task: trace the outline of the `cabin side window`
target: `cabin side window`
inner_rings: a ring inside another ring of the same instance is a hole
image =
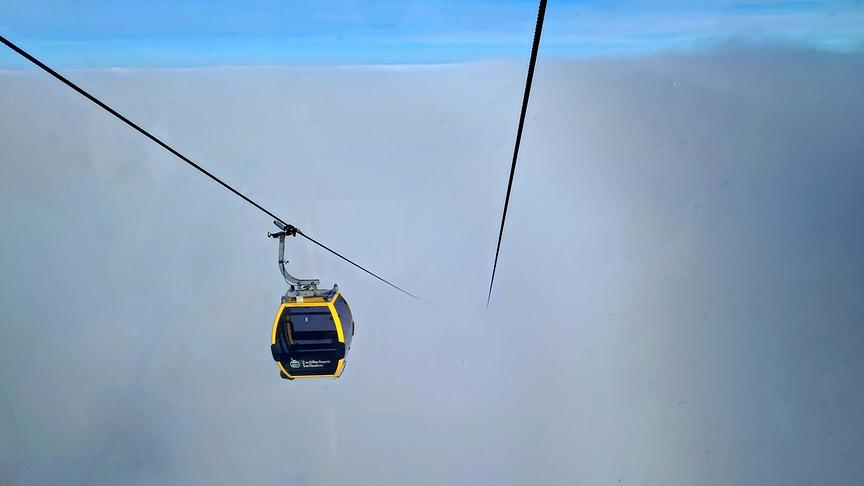
[[[340,319],[345,339],[346,349],[350,344],[354,331],[354,324],[350,309],[347,303],[343,297],[340,294],[335,301],[334,306]]]

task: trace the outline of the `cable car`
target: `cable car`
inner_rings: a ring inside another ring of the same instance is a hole
[[[281,377],[286,379],[305,378],[339,377],[344,370],[354,331],[354,323],[348,303],[335,284],[332,289],[318,290],[319,279],[297,279],[290,275],[285,268],[284,249],[285,236],[296,236],[296,228],[274,221],[281,231],[267,235],[279,239],[279,268],[289,287],[275,316],[271,334],[271,354],[278,367]]]

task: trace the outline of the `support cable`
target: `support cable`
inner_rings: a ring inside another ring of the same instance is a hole
[[[178,158],[273,219],[294,230],[300,235],[312,243],[329,252],[393,288],[415,299],[420,300],[418,297],[385,279],[311,237],[276,215],[184,155],[155,136],[80,87],[4,37],[0,34],[0,41],[8,47],[38,67],[132,128],[160,146]]]
[[[505,224],[515,172],[528,105],[535,67],[542,31],[543,23],[545,15],[547,0],[540,0],[527,76],[513,154],[499,232],[495,256],[487,297],[486,307],[488,308],[490,303],[501,246]]]

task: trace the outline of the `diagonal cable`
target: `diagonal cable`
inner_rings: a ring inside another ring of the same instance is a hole
[[[507,188],[502,215],[497,244],[491,279],[490,281],[486,305],[488,309],[491,298],[500,251],[503,234],[516,167],[527,110],[533,78],[536,61],[542,32],[543,23],[545,15],[547,0],[540,0],[530,59],[517,132]]]
[[[35,65],[129,126],[220,185],[267,215],[286,226],[294,227],[247,196],[237,190],[227,183],[138,125],[45,64],[4,37],[0,34],[0,41],[8,47]],[[418,297],[374,273],[302,232],[298,228],[297,233],[316,245],[335,255],[395,289],[415,299],[420,300]]]

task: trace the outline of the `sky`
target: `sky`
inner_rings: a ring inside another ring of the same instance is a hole
[[[158,0],[143,2],[92,0],[82,2],[6,0],[0,4],[0,33],[61,67],[119,67],[357,63],[427,63],[460,62],[491,58],[523,58],[529,53],[537,6],[536,2],[520,0],[481,0],[469,2],[450,0],[404,2],[393,0],[355,1],[181,1]],[[779,43],[833,50],[856,50],[864,43],[864,4],[859,0],[819,1],[561,1],[550,1],[543,41],[543,55],[561,57],[644,54],[660,50],[701,48],[732,40]],[[2,56],[0,67],[13,68],[26,65],[15,57]]]

